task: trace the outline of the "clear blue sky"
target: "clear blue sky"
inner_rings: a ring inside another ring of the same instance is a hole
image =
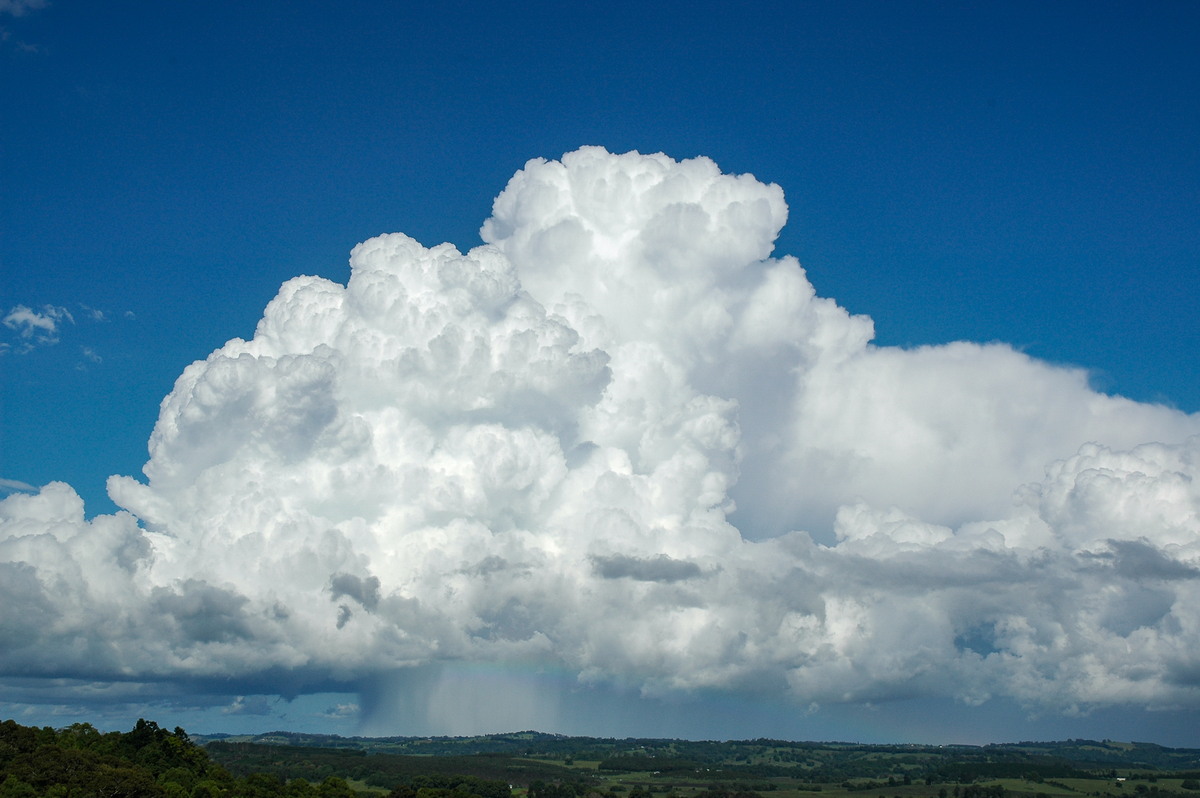
[[[918,3],[876,2],[654,3],[312,2],[0,1],[0,314],[11,320],[0,335],[0,478],[35,486],[62,479],[85,499],[88,517],[115,509],[104,488],[109,474],[140,476],[159,405],[185,367],[235,337],[249,338],[281,283],[303,273],[346,282],[350,248],[379,233],[404,232],[429,247],[447,240],[464,251],[481,243],[478,230],[508,179],[532,157],[555,159],[583,145],[714,160],[725,173],[746,173],[783,188],[790,213],[774,252],[799,258],[818,294],[874,321],[877,345],[911,347],[955,341],[1004,342],[1040,360],[1086,368],[1098,391],[1200,412],[1200,47],[1200,5],[1192,2]],[[19,308],[59,315],[49,337],[11,315]]]
[[[56,350],[3,362],[3,474],[33,484],[63,478],[104,511],[103,479],[110,473],[138,474],[158,404],[183,366],[235,336],[247,336],[282,280],[301,273],[345,280],[347,252],[355,243],[382,232],[403,231],[429,246],[446,240],[469,249],[498,189],[530,157],[554,158],[583,144],[714,159],[726,172],[747,172],[784,188],[791,212],[775,251],[800,258],[819,293],[874,319],[880,344],[1003,340],[1041,358],[1085,366],[1105,391],[1200,411],[1200,329],[1194,310],[1200,298],[1200,54],[1194,46],[1200,12],[1193,3],[833,3],[693,4],[687,12],[657,4],[321,3],[60,2],[5,18],[0,265],[4,305],[100,308],[113,322],[68,328]],[[88,346],[103,362],[81,357]]]

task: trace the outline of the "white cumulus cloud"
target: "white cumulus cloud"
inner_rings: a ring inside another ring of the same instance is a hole
[[[228,677],[248,696],[367,685],[399,669],[441,663],[538,663],[595,683],[633,685],[649,694],[770,684],[803,705],[929,695],[979,703],[998,696],[1057,712],[1109,705],[1200,707],[1200,417],[1094,392],[1082,371],[1043,363],[1001,344],[955,343],[909,350],[872,345],[873,323],[817,295],[795,258],[770,256],[788,211],[780,187],[722,173],[712,161],[583,148],[556,161],[530,160],[497,198],[478,247],[465,254],[391,233],[354,249],[348,284],[301,276],[282,285],[250,340],[235,339],[185,370],[161,406],[142,480],[114,475],[107,486],[121,513],[86,520],[77,494],[61,482],[0,501],[0,637],[6,645],[0,676],[187,683]],[[230,706],[243,713],[265,705],[238,698]]]

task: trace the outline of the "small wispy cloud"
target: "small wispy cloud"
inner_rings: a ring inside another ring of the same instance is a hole
[[[229,715],[243,715],[262,716],[272,714],[276,702],[269,700],[266,696],[259,695],[255,696],[237,696],[233,702],[221,710],[222,714]]]
[[[44,305],[39,311],[20,304],[13,307],[1,321],[4,325],[15,332],[23,344],[17,350],[25,353],[37,345],[51,345],[58,342],[61,328],[64,322],[74,324],[74,317],[64,306]]]
[[[128,310],[115,313],[78,302],[74,312],[64,306],[49,304],[38,306],[19,304],[12,306],[0,319],[0,323],[10,331],[8,341],[0,341],[0,356],[8,353],[27,354],[40,347],[52,346],[59,343],[67,326],[80,326],[92,323],[110,323],[116,318],[131,320],[135,318],[134,312]],[[103,358],[94,346],[80,345],[83,360],[76,365],[76,370],[86,370],[88,364],[100,364]]]
[[[0,14],[7,14],[16,17],[22,16],[30,11],[46,7],[47,3],[46,0],[0,0]]]
[[[37,492],[37,487],[24,482],[10,479],[0,478],[0,493],[25,492]]]
[[[46,0],[0,0],[0,18],[9,17],[17,18],[23,16],[30,11],[44,8],[47,4]],[[39,46],[19,39],[6,27],[0,25],[0,45],[22,53],[36,53],[40,51]]]
[[[329,707],[324,711],[318,714],[319,717],[330,719],[338,719],[353,718],[358,715],[360,708],[358,704],[352,703],[335,704]]]
[[[102,322],[109,321],[109,316],[105,311],[88,306],[81,303],[80,306],[86,315],[87,318],[93,321]]]

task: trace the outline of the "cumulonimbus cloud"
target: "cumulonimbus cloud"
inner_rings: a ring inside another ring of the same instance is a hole
[[[162,682],[293,673],[297,684],[355,684],[398,668],[435,662],[535,661],[566,669],[585,681],[635,683],[650,692],[776,684],[799,702],[877,701],[900,695],[946,696],[977,703],[998,695],[1052,710],[1108,705],[1200,706],[1200,417],[1094,392],[1083,371],[1042,363],[1005,345],[958,343],[909,350],[872,345],[873,323],[817,295],[797,260],[770,254],[788,213],[780,187],[722,173],[711,161],[583,148],[556,161],[530,160],[496,199],[479,247],[464,255],[448,244],[427,248],[400,233],[376,237],[354,248],[348,284],[301,276],[283,284],[249,341],[236,339],[186,368],[161,406],[144,478],[110,477],[108,494],[123,511],[86,520],[81,500],[61,482],[0,501],[0,676]]]

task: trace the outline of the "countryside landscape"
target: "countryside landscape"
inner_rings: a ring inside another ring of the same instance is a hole
[[[103,733],[85,722],[60,729],[28,727],[9,720],[0,723],[0,798],[83,798],[270,798],[366,798],[767,798],[920,798],[1071,798],[1200,796],[1200,749],[1170,748],[1150,743],[1080,740],[984,745],[866,745],[844,742],[797,742],[763,739],[716,742],[661,739],[572,737],[531,731],[464,737],[356,737],[278,732],[256,735],[189,735],[182,729],[167,730],[143,719],[130,731]]]
[[[1200,31],[1200,2],[874,0],[646,3],[0,0],[0,339],[0,798],[1200,798]]]

